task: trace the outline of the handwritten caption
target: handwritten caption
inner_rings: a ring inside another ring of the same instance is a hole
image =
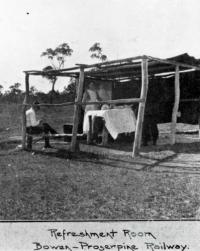
[[[50,240],[46,243],[38,241],[33,242],[33,250],[65,250],[72,251],[76,250],[93,251],[93,250],[100,251],[133,251],[137,250],[146,251],[158,251],[169,250],[184,251],[189,250],[189,245],[184,243],[169,243],[166,241],[160,240],[154,233],[150,232],[135,232],[129,229],[114,230],[106,231],[100,231],[102,232],[94,231],[92,232],[85,229],[82,231],[74,232],[76,231],[69,231],[65,229],[60,229],[62,230],[51,228],[53,229],[47,229],[47,233]]]

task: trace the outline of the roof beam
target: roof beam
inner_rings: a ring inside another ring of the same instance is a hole
[[[140,63],[135,62],[135,63],[132,61],[138,61],[143,59],[147,59],[151,61],[150,63],[149,61],[149,66],[154,66],[156,67],[156,64],[159,63],[167,64],[171,66],[173,66],[172,65],[191,69],[200,70],[200,66],[195,66],[183,63],[176,62],[172,60],[162,59],[145,55],[141,56],[133,57],[131,57],[123,59],[117,60],[108,61],[89,65],[85,64],[79,64],[75,67],[61,69],[57,70],[39,71],[36,70],[24,71],[26,74],[33,75],[43,75],[47,73],[55,76],[59,76],[59,74],[63,73],[63,77],[68,71],[70,75],[71,73],[70,71],[80,70],[80,67],[87,69],[96,67],[99,68],[97,67],[101,68],[95,72],[101,74],[105,72],[106,71],[114,71],[122,69],[131,69],[135,68],[140,67]],[[73,74],[77,74],[78,77],[79,72],[73,72]],[[86,71],[86,74],[88,74],[88,71]],[[149,67],[150,71],[151,71],[150,67]],[[93,74],[94,72],[92,72],[92,76]],[[127,63],[128,65],[125,64]]]
[[[88,65],[83,65],[84,67],[85,68],[90,68],[103,66],[106,65],[104,66],[111,64],[121,63],[131,61],[137,60],[141,60],[144,56],[136,56],[138,57],[133,57],[117,60],[108,61],[100,63],[99,63]],[[82,65],[82,64],[76,64],[78,65]]]
[[[200,70],[200,66],[195,66],[183,63],[176,62],[171,60],[161,59],[149,56],[147,56],[145,57],[151,60],[154,60],[162,63],[169,64],[177,66],[179,66],[187,68],[193,68],[197,70]]]

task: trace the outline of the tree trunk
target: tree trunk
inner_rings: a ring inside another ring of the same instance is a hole
[[[52,89],[50,95],[50,104],[54,103],[53,102],[53,98],[55,90],[54,91],[56,80],[53,80],[52,83]]]

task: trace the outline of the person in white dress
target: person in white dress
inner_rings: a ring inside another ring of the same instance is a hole
[[[83,102],[95,102],[100,100],[98,96],[98,94],[95,88],[95,86],[94,82],[90,82],[88,88],[89,89],[86,89],[83,95],[82,103]],[[85,105],[85,109],[84,107],[85,113],[88,111],[93,110],[99,110],[99,108],[100,108],[98,104],[93,104],[89,105]]]
[[[94,82],[90,82],[87,89],[85,91],[83,95],[82,103],[83,102],[93,102],[100,101],[100,99],[98,95],[98,93],[95,87],[95,83]],[[93,110],[100,110],[100,105],[98,104],[88,104],[83,107],[84,109],[84,122],[82,123],[87,123],[86,119],[88,119],[86,115],[87,112]],[[97,137],[97,133],[98,129],[96,128],[97,126],[93,127],[98,123],[94,123],[94,119],[93,118],[92,125],[92,137],[94,141],[95,141]]]

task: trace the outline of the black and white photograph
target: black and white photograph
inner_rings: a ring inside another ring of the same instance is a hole
[[[61,221],[93,221],[112,220],[179,221],[200,219],[200,2],[195,0],[36,0],[0,0],[0,187],[0,221]]]

